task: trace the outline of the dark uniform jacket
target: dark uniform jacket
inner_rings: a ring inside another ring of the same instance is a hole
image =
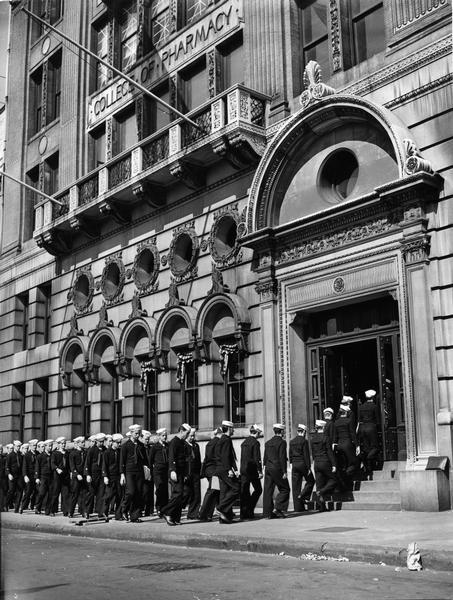
[[[362,423],[370,423],[377,424],[378,420],[378,408],[374,402],[366,402],[360,405],[359,410],[359,421]]]
[[[328,439],[331,445],[333,443],[334,433],[334,422],[335,421],[331,420],[330,421],[326,421],[326,425],[324,429],[324,433]]]
[[[287,470],[287,442],[280,436],[275,435],[275,436],[265,443],[265,450],[263,463],[265,467],[277,470],[284,474]]]
[[[51,455],[44,451],[40,454],[38,456],[36,461],[35,478],[40,480],[45,479],[50,479],[52,473],[51,468]]]
[[[169,459],[168,468],[169,472],[174,471],[179,474],[183,475],[187,475],[188,471],[187,457],[186,450],[186,445],[185,441],[179,438],[178,436],[174,436],[170,442],[168,448],[168,453]]]
[[[80,450],[74,448],[69,454],[69,467],[71,474],[72,472],[73,477],[77,477],[77,475],[82,475],[83,477],[85,466],[86,451],[82,449]]]
[[[120,476],[120,449],[109,448],[104,451],[103,456],[103,460],[102,473],[103,477],[107,477],[113,480],[119,480]]]
[[[22,475],[23,455],[19,452],[15,452],[13,451],[8,454],[6,458],[6,464],[5,468],[7,476],[8,475],[12,474],[15,479]]]
[[[69,458],[67,452],[60,452],[59,450],[55,450],[51,456],[51,467],[52,471],[56,473],[57,468],[62,470],[64,472],[60,475],[65,475],[69,474]]]
[[[231,438],[224,433],[219,439],[215,447],[217,467],[218,473],[227,472],[230,470],[236,471],[237,469],[236,455]]]
[[[201,477],[211,477],[215,475],[217,470],[216,451],[216,446],[220,438],[215,437],[207,442],[205,449],[205,455],[201,471]]]
[[[0,481],[3,481],[7,479],[6,468],[6,459],[7,455],[3,454],[0,454]]]
[[[350,441],[354,444],[358,443],[357,442],[356,437],[356,433],[354,423],[352,419],[348,417],[340,417],[335,420],[333,429],[334,433],[333,442],[336,443],[340,443]]]
[[[36,468],[36,461],[38,457],[38,454],[34,452],[28,451],[23,458],[22,470],[22,474],[25,478],[26,475],[29,479],[34,479],[34,476]]]
[[[129,439],[121,446],[120,455],[120,474],[133,473],[143,473],[143,467],[148,465],[145,448],[142,442],[138,441],[135,443]]]
[[[262,466],[260,444],[256,438],[252,436],[248,436],[241,444],[241,454],[240,471],[241,475],[257,478],[262,472]]]
[[[151,447],[150,456],[150,467],[154,467],[156,470],[167,471],[168,469],[168,443],[166,442],[163,443],[159,441]]]
[[[200,474],[201,470],[201,457],[199,444],[196,441],[191,444],[186,441],[186,448],[188,471],[188,475]]]
[[[302,462],[308,469],[310,466],[310,457],[309,446],[308,442],[306,438],[299,435],[290,440],[289,447],[289,463],[301,464]]]
[[[336,461],[335,456],[332,450],[330,442],[328,438],[324,433],[316,432],[311,435],[310,443],[313,459],[316,467],[316,463],[327,462],[331,464],[332,466],[336,466]]]
[[[90,476],[100,476],[102,471],[102,456],[105,448],[101,448],[96,445],[94,445],[88,449],[85,462],[85,475]]]

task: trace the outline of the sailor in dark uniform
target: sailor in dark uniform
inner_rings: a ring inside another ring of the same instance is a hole
[[[22,467],[23,461],[23,455],[20,450],[22,443],[18,440],[13,441],[13,451],[7,455],[5,469],[8,479],[8,491],[6,501],[6,505],[9,507],[12,503],[14,506],[14,510],[17,514],[19,512],[23,489]]]
[[[24,492],[20,509],[20,513],[29,508],[29,503],[32,510],[34,509],[35,498],[36,494],[35,473],[35,469],[36,461],[38,456],[37,449],[38,439],[33,439],[29,441],[29,449],[25,455],[24,455],[22,467],[22,472],[24,484]]]
[[[44,441],[44,451],[36,459],[35,481],[37,488],[37,496],[35,506],[35,514],[40,514],[44,504],[45,515],[49,515],[52,513],[51,498],[51,485],[52,479],[51,460],[51,456],[53,445],[53,439],[48,439]]]
[[[306,510],[304,502],[310,499],[315,482],[315,480],[310,468],[310,456],[309,445],[306,437],[307,427],[303,424],[299,424],[297,430],[297,435],[289,442],[289,461],[292,466],[291,481],[294,509],[297,513]],[[302,482],[305,478],[305,485],[302,491]]]
[[[135,523],[140,523],[143,506],[143,487],[145,479],[145,467],[149,469],[148,463],[143,443],[139,440],[141,433],[141,427],[136,424],[129,426],[130,438],[121,446],[120,459],[120,484],[125,486],[124,498],[122,506],[122,511],[129,515],[130,522]]]
[[[115,520],[124,520],[122,513],[123,488],[120,484],[120,447],[123,437],[121,434],[117,433],[112,435],[112,445],[104,451],[103,456],[102,473],[105,492],[104,495],[104,508],[103,512],[106,517],[113,509],[115,513]]]
[[[150,453],[150,461],[149,466],[152,471],[155,489],[155,506],[158,514],[163,506],[165,506],[168,502],[168,446],[167,437],[168,433],[166,428],[161,428],[156,431],[159,440],[151,446]]]
[[[363,463],[365,470],[365,474],[367,478],[372,475],[373,470],[375,467],[375,462],[379,452],[379,447],[377,426],[379,419],[379,415],[378,408],[375,403],[376,394],[375,390],[370,389],[365,392],[366,401],[359,406],[358,433],[358,439]]]
[[[151,432],[142,429],[141,438],[146,456],[146,464],[150,471],[145,470],[146,476],[143,485],[143,504],[144,516],[149,516],[153,514],[154,510],[154,487],[153,472],[151,466],[152,450],[151,437]]]
[[[310,440],[312,455],[314,463],[314,467],[316,483],[316,489],[319,502],[324,503],[326,494],[331,493],[336,486],[337,481],[335,476],[336,470],[336,460],[329,441],[325,433],[325,429],[326,421],[322,420],[316,420],[315,424],[316,428],[316,432],[310,436]]]
[[[82,516],[86,514],[86,498],[87,488],[84,477],[85,461],[86,457],[85,444],[85,439],[83,436],[79,436],[73,439],[74,448],[69,452],[69,466],[71,481],[70,490],[71,488],[71,494],[69,512],[69,516],[71,519],[74,515],[76,504],[78,507],[79,512]]]
[[[59,437],[55,440],[57,444],[57,449],[53,452],[51,458],[52,480],[51,494],[52,498],[51,502],[56,513],[58,510],[58,500],[61,493],[61,509],[64,516],[68,516],[70,509],[70,474],[68,453],[66,451],[66,437]]]
[[[171,486],[171,497],[169,501],[165,506],[161,507],[160,513],[169,526],[174,526],[180,523],[182,508],[186,504],[188,496],[187,478],[188,474],[187,454],[185,441],[190,434],[191,428],[189,424],[183,423],[179,428],[178,432],[173,438],[169,444],[168,450],[169,460],[169,475]]]
[[[275,518],[286,518],[285,513],[288,507],[290,493],[290,489],[287,477],[287,446],[286,442],[283,438],[284,432],[284,425],[277,423],[273,425],[274,436],[265,443],[265,447],[263,463],[265,469],[263,503],[263,516],[270,519]],[[275,506],[273,496],[276,485],[278,489],[278,493],[275,499]]]
[[[356,434],[355,422],[351,416],[351,409],[346,405],[340,405],[339,415],[334,422],[334,429],[333,446],[338,455],[339,465],[342,471],[341,476],[346,479],[346,484],[350,487],[352,484],[352,478],[357,468],[357,455],[359,451]]]
[[[85,475],[88,491],[87,490],[86,502],[87,518],[93,512],[93,508],[97,513],[99,518],[103,517],[104,501],[104,486],[102,476],[102,459],[104,450],[105,434],[99,433],[94,436],[94,444],[88,449],[85,462]]]
[[[202,505],[199,512],[199,520],[204,521],[211,521],[219,500],[219,481],[217,475],[217,468],[216,453],[215,449],[219,439],[223,433],[222,429],[219,427],[212,432],[212,438],[206,443],[204,460],[202,464],[201,475],[202,478],[207,478],[208,482],[208,487],[205,493]]]
[[[220,492],[217,510],[219,517],[219,523],[228,524],[233,522],[234,514],[233,507],[240,497],[240,488],[239,473],[237,467],[237,461],[235,452],[231,438],[234,432],[234,424],[230,421],[224,420],[222,423],[222,434],[216,446],[217,475],[219,479]]]
[[[201,487],[200,483],[201,461],[201,456],[199,444],[196,441],[196,429],[191,427],[191,431],[186,441],[187,462],[188,466],[187,483],[189,495],[187,500],[188,506],[187,519],[192,520],[198,519],[201,500]]]
[[[8,486],[8,478],[6,472],[6,460],[7,454],[3,452],[3,447],[0,443],[0,512],[7,510],[6,505],[6,501]]]
[[[250,427],[250,435],[242,442],[241,447],[240,477],[241,483],[241,491],[240,502],[241,506],[240,513],[241,519],[253,519],[256,505],[262,493],[262,487],[261,480],[263,477],[263,470],[260,445],[258,439],[262,433],[262,428],[255,424]],[[251,495],[250,493],[250,486],[254,487]]]
[[[326,422],[325,430],[325,434],[329,440],[331,445],[333,444],[334,428],[334,418],[333,420],[334,411],[332,408],[328,407],[323,410],[323,418]]]

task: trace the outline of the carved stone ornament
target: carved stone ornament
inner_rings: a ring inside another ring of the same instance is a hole
[[[155,365],[154,361],[151,360],[147,361],[141,361],[140,364],[141,371],[140,374],[140,387],[145,394],[148,388],[149,378],[152,372],[158,370]]]
[[[430,238],[427,234],[423,236],[415,239],[404,241],[402,247],[403,256],[406,264],[411,264],[425,262],[429,262]]]
[[[186,369],[186,365],[194,361],[193,353],[177,353],[177,368],[176,379],[181,385],[184,381]]]
[[[208,296],[212,295],[216,293],[227,293],[230,291],[228,285],[224,284],[222,272],[217,268],[213,262],[212,269],[212,286],[208,292]]]
[[[260,281],[256,284],[255,289],[260,297],[260,302],[264,302],[273,301],[277,299],[278,291],[278,282],[272,278],[268,280]]]
[[[79,329],[76,314],[74,313],[70,320],[70,328],[69,332],[68,337],[79,336],[79,335],[83,336],[84,334],[83,330]]]
[[[68,300],[73,302],[74,307],[77,314],[83,314],[91,310],[91,305],[93,297],[95,284],[94,283],[94,278],[89,267],[82,267],[76,271],[76,275],[72,287],[67,296]]]
[[[174,279],[172,277],[171,279],[168,291],[169,295],[169,299],[165,306],[167,308],[184,305],[184,300],[180,299],[177,285]]]
[[[406,138],[403,142],[406,154],[405,166],[405,170],[407,174],[412,175],[416,173],[421,172],[434,173],[430,162],[424,159],[421,155],[414,141]]]
[[[131,301],[132,307],[132,311],[129,316],[129,319],[136,318],[144,316],[146,317],[148,315],[147,311],[142,308],[142,305],[139,294],[138,292],[135,292],[133,296]]]
[[[154,293],[158,288],[158,284],[157,279],[159,274],[160,262],[159,250],[154,239],[139,244],[132,269],[132,274],[136,288],[141,295],[149,293]]]
[[[107,307],[105,302],[103,302],[99,310],[99,320],[96,329],[99,329],[105,327],[112,327],[113,325],[113,321],[108,319]]]
[[[303,108],[305,108],[313,102],[317,101],[325,97],[336,93],[333,88],[322,83],[322,77],[320,65],[315,61],[309,61],[304,71],[303,79],[305,90],[300,97],[300,103]]]
[[[220,367],[220,372],[223,378],[227,375],[229,360],[230,356],[238,352],[239,350],[238,344],[223,344],[219,346],[219,353],[221,358]]]
[[[246,234],[245,212],[240,215],[236,205],[219,210],[216,215],[214,221],[208,240],[208,245],[210,253],[216,265],[224,268],[236,264],[240,257],[240,239]]]
[[[340,294],[344,292],[345,288],[345,282],[343,278],[342,277],[338,277],[334,279],[332,286],[335,293]]]
[[[175,229],[173,232],[173,238],[171,242],[167,258],[170,269],[176,283],[180,283],[197,276],[197,269],[196,264],[199,252],[199,244],[198,237],[195,230],[193,221]]]
[[[121,251],[106,258],[104,267],[100,283],[101,292],[107,305],[111,305],[124,299],[122,293],[126,276],[126,270],[121,255]]]

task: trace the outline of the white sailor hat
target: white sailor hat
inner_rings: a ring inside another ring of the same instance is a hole
[[[353,400],[354,399],[350,396],[345,395],[342,397],[341,404],[347,404],[352,402]]]
[[[273,425],[273,429],[285,430],[285,426],[283,424],[279,423],[274,423]]]
[[[150,434],[152,433],[146,430],[142,430],[142,437],[145,438],[150,438],[152,434]]]
[[[299,431],[307,431],[307,427],[303,424],[298,424],[297,429]]]
[[[88,440],[92,442],[95,441],[96,437],[96,434],[92,434],[94,435],[89,436]]]
[[[223,420],[221,424],[226,427],[232,427],[230,428],[234,427],[234,426],[233,422],[227,420]]]
[[[156,432],[157,435],[160,435],[167,432],[167,429],[164,427],[157,429]]]
[[[191,431],[191,426],[187,423],[182,423],[181,427],[186,431]]]
[[[261,426],[257,424],[253,424],[250,428],[250,431],[253,432],[257,432],[262,433],[263,431],[262,426]]]
[[[56,438],[55,442],[58,443],[66,442],[66,438],[63,436],[59,436],[61,437]]]
[[[329,413],[332,414],[334,413],[334,410],[332,408],[328,407],[327,407],[323,410],[323,414]]]
[[[13,444],[11,443],[9,443],[5,445],[6,449],[11,449],[13,448]]]
[[[44,446],[45,444],[46,443],[42,440],[40,440],[39,442],[38,440],[37,446]]]
[[[319,419],[318,418],[315,422],[315,426],[318,427],[324,427],[326,425],[326,421]]]
[[[27,442],[31,445],[36,444],[38,444],[38,441],[40,440],[36,439],[32,439]]]
[[[13,440],[13,446],[21,446],[22,444],[23,443],[19,440]]]
[[[112,438],[114,442],[120,442],[124,439],[122,435],[123,434],[117,433],[115,434],[113,434]]]
[[[132,432],[135,431],[141,431],[142,429],[142,427],[140,425],[136,424],[131,424],[128,429]]]
[[[52,439],[48,439],[44,441],[45,446],[46,445],[53,444],[54,442],[54,440]]]
[[[24,443],[21,445],[21,449],[25,449],[29,448],[29,443]]]
[[[83,436],[79,436],[73,439],[74,444],[75,443],[82,443],[86,440],[85,439]]]
[[[105,434],[105,439],[111,439],[113,438],[112,434]]]
[[[351,408],[347,405],[341,405],[340,408],[340,410],[347,413],[351,411]]]
[[[101,432],[95,435],[95,441],[105,441],[106,437],[107,436],[103,433]]]
[[[375,396],[376,396],[376,391],[372,389],[365,391],[365,394],[366,398],[371,398]]]

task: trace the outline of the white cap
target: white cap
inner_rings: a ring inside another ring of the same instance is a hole
[[[160,429],[156,430],[156,434],[159,435],[160,435],[167,432],[167,429],[163,427],[164,428],[158,428]]]
[[[62,436],[61,436],[57,438],[56,438],[55,442],[58,443],[66,442],[66,438]]]
[[[298,430],[307,431],[307,427],[303,424],[298,424],[297,429]]]
[[[79,436],[73,439],[74,444],[75,443],[82,443],[86,440],[85,439],[83,436]]]
[[[327,407],[323,410],[323,414],[329,413],[332,414],[334,413],[334,410],[332,408],[328,407]]]
[[[341,405],[340,408],[340,410],[347,413],[351,411],[351,408],[347,405]]]
[[[142,437],[145,438],[150,438],[152,434],[150,434],[152,433],[146,430],[142,430]]]
[[[45,446],[46,445],[53,444],[54,442],[54,440],[52,439],[48,439],[44,441]]]
[[[283,424],[279,423],[274,423],[273,425],[273,429],[275,429],[284,430],[285,428]]]
[[[111,439],[113,438],[112,434],[105,434],[105,439]]]
[[[234,426],[233,422],[227,420],[223,420],[221,424],[222,424],[222,426],[230,427],[233,428]]]
[[[315,426],[318,427],[322,427],[326,425],[326,421],[318,419],[315,422]]]
[[[13,445],[19,446],[23,444],[22,443],[20,440],[13,440]]]
[[[376,396],[376,391],[372,389],[365,391],[365,394],[366,398],[374,398],[372,397]]]
[[[106,439],[106,435],[103,433],[101,432],[95,435],[95,441],[104,441]]]
[[[137,424],[132,424],[134,425],[130,425],[128,429],[132,432],[133,431],[141,431],[142,429],[142,427],[141,426]]]
[[[38,441],[37,445],[40,446],[46,445],[45,444],[45,442],[41,440],[42,441]]]
[[[191,431],[191,427],[190,425],[186,423],[182,423],[181,427],[186,431],[190,432]]]
[[[11,443],[7,443],[5,447],[8,449],[12,449],[13,448],[13,444]]]
[[[95,441],[96,437],[96,434],[92,434],[94,435],[89,436],[88,440],[91,441]]]
[[[345,395],[342,397],[341,404],[345,404],[350,403],[354,400],[353,399],[351,396],[347,396]]]
[[[262,433],[263,431],[262,425],[254,424],[250,427],[250,431],[253,431]]]
[[[24,449],[29,448],[29,443],[24,443],[21,445],[21,449]]]
[[[112,438],[114,442],[120,442],[124,439],[122,435],[123,434],[117,433],[115,434],[113,434]]]
[[[31,445],[36,444],[38,444],[38,441],[40,440],[36,439],[32,439],[27,442]]]

